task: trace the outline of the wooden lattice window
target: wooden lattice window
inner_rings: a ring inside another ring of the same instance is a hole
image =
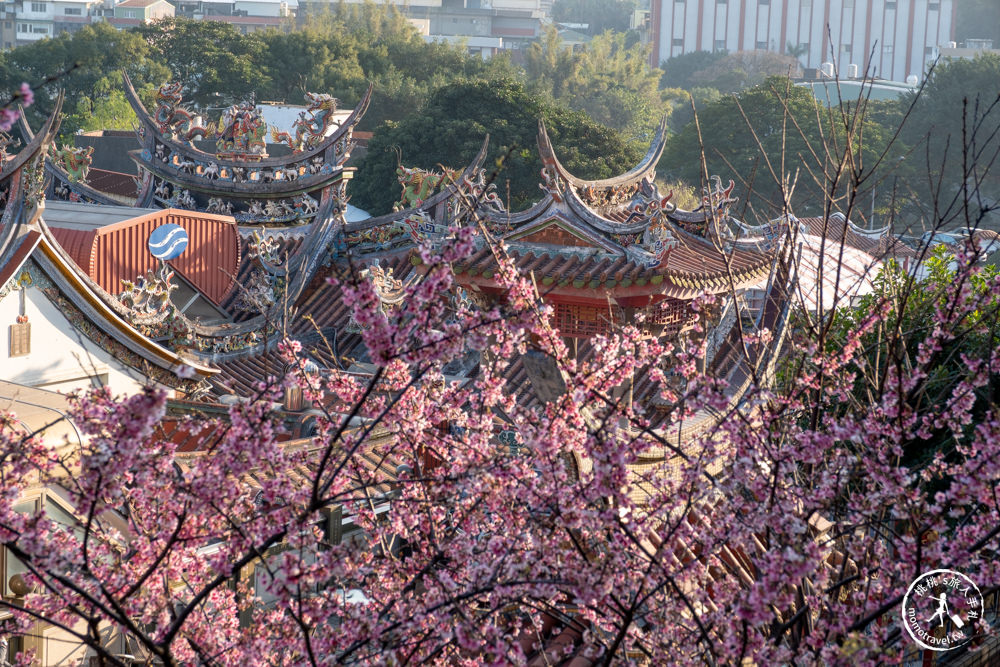
[[[15,357],[26,356],[30,354],[31,348],[30,328],[31,324],[27,322],[10,325],[9,336],[10,343],[9,350],[9,357]]]
[[[619,312],[615,312],[607,307],[600,307],[562,304],[555,304],[554,323],[562,335],[569,337],[586,338],[599,334],[610,334],[613,321],[621,323],[621,316]]]
[[[646,322],[651,325],[659,325],[664,327],[664,333],[675,332],[681,329],[692,320],[694,314],[691,310],[688,301],[677,299],[668,299],[646,308]]]

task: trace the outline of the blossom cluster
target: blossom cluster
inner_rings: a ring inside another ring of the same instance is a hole
[[[897,608],[909,582],[933,568],[956,569],[987,587],[999,581],[1000,416],[995,399],[1000,359],[991,323],[1000,311],[1000,280],[964,260],[927,305],[930,318],[922,335],[880,339],[893,309],[879,306],[827,342],[793,335],[774,379],[754,376],[741,395],[704,366],[705,336],[666,342],[637,323],[589,340],[586,354],[572,355],[531,279],[518,274],[501,244],[495,245],[498,289],[490,303],[458,303],[450,266],[475,250],[471,231],[458,227],[445,247],[422,249],[422,279],[404,286],[400,306],[384,310],[369,280],[339,282],[377,370],[369,376],[308,367],[296,340],[279,346],[289,370],[217,421],[190,417],[177,428],[193,438],[182,447],[162,429],[168,399],[158,388],[120,399],[101,389],[74,397],[70,417],[84,436],[80,447],[52,447],[17,430],[9,418],[0,425],[0,541],[25,565],[28,593],[3,630],[16,634],[40,618],[64,628],[113,665],[119,660],[101,642],[107,627],[134,639],[143,655],[166,664],[521,664],[538,655],[554,664],[572,655],[610,663],[689,664],[892,664],[908,657]],[[300,389],[318,413],[311,437],[290,441],[273,407],[291,389]],[[545,401],[530,400],[509,385],[513,372],[529,358],[553,370],[563,390]],[[71,525],[17,508],[20,497],[38,487],[59,488],[77,520]],[[657,384],[658,401],[638,402],[630,388],[643,377]],[[449,364],[472,356],[480,369],[472,379],[449,376]],[[713,297],[696,301],[700,332],[709,328]],[[771,332],[755,332],[746,349],[774,344]],[[954,375],[941,378],[944,359]]]

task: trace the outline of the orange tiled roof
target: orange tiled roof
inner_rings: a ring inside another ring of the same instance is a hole
[[[180,225],[189,235],[189,246],[181,256],[168,263],[187,281],[213,303],[219,305],[232,289],[240,260],[240,244],[235,223],[230,217],[168,209],[103,227],[85,230],[53,227],[51,231],[60,244],[87,275],[108,293],[117,294],[122,291],[122,280],[134,281],[137,277],[158,266],[158,262],[149,251],[146,245],[150,232],[161,225],[171,223]]]
[[[626,256],[590,256],[559,252],[540,246],[535,250],[509,250],[519,271],[523,273],[532,272],[542,285],[572,286],[578,288],[608,288],[653,285],[660,284],[666,279],[686,289],[696,289],[718,283],[720,287],[728,286],[727,275],[731,270],[737,283],[764,275],[770,269],[770,256],[744,250],[735,250],[730,253],[708,252],[683,243],[670,251],[661,267],[651,268],[640,265]],[[475,277],[492,278],[495,268],[495,259],[490,248],[484,248],[454,268],[456,273]]]

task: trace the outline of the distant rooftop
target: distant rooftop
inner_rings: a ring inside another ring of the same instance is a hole
[[[861,96],[876,101],[895,100],[904,94],[917,91],[919,84],[884,80],[844,79],[824,79],[800,82],[795,85],[811,88],[815,97],[820,101],[830,106],[836,106],[840,104],[842,98],[847,101],[857,100]]]
[[[136,8],[146,8],[159,2],[162,0],[124,0],[115,7]]]
[[[47,200],[43,214],[43,218],[48,226],[68,229],[91,230],[158,211],[161,209],[139,208],[91,204],[53,200]]]

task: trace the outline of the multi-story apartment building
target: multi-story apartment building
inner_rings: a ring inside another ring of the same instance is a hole
[[[651,11],[653,52],[652,61],[657,65],[673,56],[703,50],[725,50],[730,52],[758,49],[795,54],[806,68],[819,68],[824,63],[832,63],[844,75],[849,64],[856,64],[860,72],[891,80],[903,81],[912,76],[922,77],[928,63],[938,56],[940,47],[954,39],[954,17],[959,0],[652,0]]]
[[[178,0],[174,3],[177,9],[177,15],[199,20],[211,20],[229,23],[242,32],[246,33],[280,27],[285,19],[294,17],[298,4],[297,0]]]
[[[114,10],[114,15],[108,18],[109,23],[119,28],[131,27],[163,18],[175,16],[174,6],[165,0],[125,0],[115,5]]]
[[[103,6],[103,0],[17,0],[3,3],[2,17],[3,27],[0,37],[4,48],[30,43],[46,37],[52,37],[62,32],[72,32],[95,20],[94,10]]]
[[[519,52],[540,35],[542,23],[551,13],[552,0],[410,0],[404,3],[393,0],[375,0],[379,4],[396,4],[405,15],[427,27],[424,39],[441,41],[464,42],[470,52],[487,57],[501,50]],[[350,3],[359,3],[365,0],[344,0]]]
[[[164,0],[14,0],[0,0],[0,48],[8,49],[66,32],[72,32],[92,22],[106,20],[115,27],[124,28],[175,15],[201,20],[214,20],[229,23],[244,33],[271,28],[280,28],[288,17],[294,17],[298,4],[297,0],[179,0],[172,2]]]

